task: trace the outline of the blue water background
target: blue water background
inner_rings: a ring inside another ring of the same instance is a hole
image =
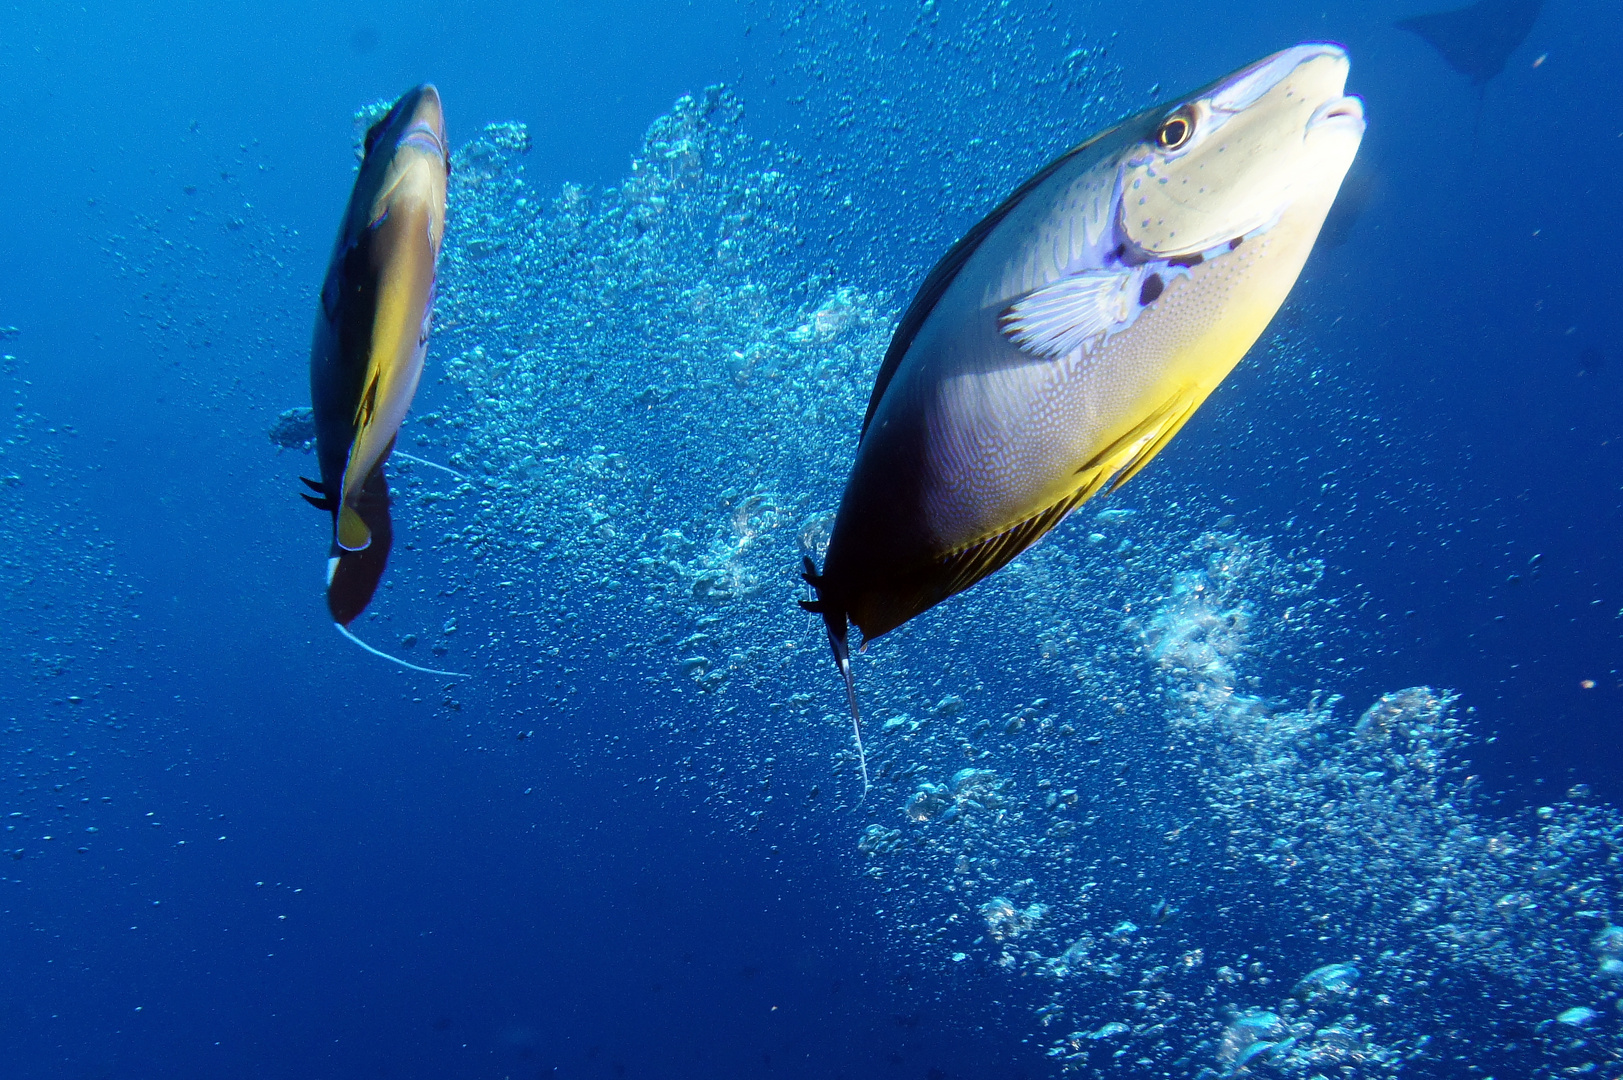
[[[28,474],[21,541],[41,580],[18,608],[1,677],[14,759],[1,807],[70,832],[0,866],[0,1021],[8,1075],[22,1077],[403,1076],[1023,1076],[1044,1070],[984,968],[944,980],[879,930],[846,832],[820,843],[735,827],[683,789],[655,784],[675,758],[639,694],[598,657],[578,656],[567,708],[470,691],[458,709],[337,641],[320,608],[321,525],[293,496],[301,459],[276,454],[263,435],[276,411],[304,400],[310,304],[350,179],[350,113],[426,78],[445,94],[453,143],[493,120],[524,120],[535,142],[526,170],[537,188],[617,181],[645,126],[678,96],[719,80],[737,84],[755,134],[850,161],[856,150],[818,120],[817,85],[784,65],[774,11],[718,5],[412,5],[21,6],[0,15],[0,75],[12,210],[0,239],[0,317],[46,463]],[[1137,107],[1303,38],[1346,42],[1372,122],[1357,166],[1371,196],[1343,245],[1316,254],[1298,290],[1305,340],[1324,354],[1323,395],[1244,365],[1154,467],[1220,494],[1245,526],[1312,546],[1329,562],[1356,636],[1338,690],[1356,701],[1413,682],[1458,688],[1497,741],[1473,754],[1488,782],[1518,806],[1580,781],[1618,800],[1620,457],[1623,433],[1623,204],[1623,127],[1614,106],[1623,24],[1602,0],[1552,0],[1529,40],[1487,90],[1474,144],[1476,94],[1420,42],[1389,25],[1422,4],[1077,6],[1077,36],[1108,43],[1123,103]],[[804,257],[856,284],[903,292],[972,217],[937,214],[904,182],[864,192],[893,233],[837,239]],[[217,278],[181,281],[153,254],[197,206],[283,231],[280,275],[244,283],[229,236],[219,236]],[[85,779],[41,787],[27,752],[67,754],[86,760]],[[1008,140],[1019,173],[1063,147]],[[876,34],[908,24],[906,6],[875,9]]]

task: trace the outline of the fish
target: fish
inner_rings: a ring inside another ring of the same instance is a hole
[[[271,442],[280,448],[310,452],[314,450],[316,438],[313,411],[307,407],[296,407],[285,410],[279,414],[268,433]]]
[[[816,594],[800,606],[821,616],[847,695],[860,748],[860,720],[847,640],[854,624],[866,645],[1006,565],[1092,496],[1121,488],[1162,450],[1259,337],[1293,286],[1360,145],[1366,121],[1361,99],[1345,94],[1348,53],[1335,43],[1304,43],[1259,60],[1194,93],[1138,114],[1079,144],[1046,165],[965,234],[927,274],[901,319],[877,374],[820,572],[808,555],[801,575]]]
[[[1480,0],[1463,8],[1417,16],[1398,21],[1394,26],[1416,34],[1433,47],[1450,67],[1466,77],[1478,89],[1503,71],[1509,58],[1528,36],[1542,11],[1544,0]]]
[[[311,400],[320,480],[302,479],[313,490],[302,497],[332,517],[326,600],[332,620],[343,630],[368,607],[385,570],[393,536],[386,465],[420,382],[431,327],[437,266],[444,230],[450,164],[441,99],[434,85],[423,84],[405,93],[366,133],[363,156],[321,289],[312,343],[310,369]]]

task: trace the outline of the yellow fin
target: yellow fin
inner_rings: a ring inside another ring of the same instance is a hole
[[[1078,488],[1054,504],[1008,528],[942,557],[935,565],[932,586],[940,594],[934,602],[964,590],[1013,560],[1068,516],[1070,512],[1102,490],[1116,490],[1140,470],[1175,436],[1206,396],[1195,387],[1184,387],[1124,434],[1094,455],[1077,473]]]
[[[1102,489],[1115,491],[1140,471],[1163,448],[1188,420],[1206,396],[1192,387],[1183,387],[1126,433],[1098,452],[1078,470],[1084,500]]]
[[[1154,438],[1143,446],[1132,458],[1124,464],[1109,485],[1108,491],[1113,492],[1126,483],[1150,462],[1170,441],[1193,415],[1201,401],[1192,399],[1192,396],[1180,399],[1181,408],[1174,411],[1161,426]]]
[[[340,548],[350,551],[360,551],[368,547],[371,541],[371,532],[356,510],[346,504],[339,512],[337,527],[337,543]]]
[[[942,598],[963,591],[1016,558],[1062,520],[1091,493],[1079,492],[998,534],[984,539],[940,559],[936,568]]]

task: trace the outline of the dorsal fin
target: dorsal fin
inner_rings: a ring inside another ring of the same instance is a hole
[[[463,474],[446,466],[437,463],[399,450],[391,450],[390,459],[402,459],[436,469],[449,474],[465,482],[468,478]]]
[[[1119,129],[1118,125],[1099,133],[1062,154],[1026,181],[955,243],[927,275],[901,319],[887,350],[870,396],[859,437],[864,435],[890,382],[923,324],[969,259],[995,228],[1035,189],[1076,156]]]

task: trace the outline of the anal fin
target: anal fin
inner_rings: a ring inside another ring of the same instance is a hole
[[[1061,522],[1073,510],[1102,490],[1114,491],[1144,467],[1177,433],[1205,397],[1192,388],[1183,388],[1132,428],[1091,457],[1077,472],[1078,485],[1073,492],[1043,510],[1001,532],[947,555],[937,564],[939,600],[966,589],[1013,560]]]
[[[1059,523],[1092,492],[1078,492],[1001,532],[945,557],[939,563],[941,599],[965,590],[1013,560]]]
[[[1147,415],[1124,434],[1096,453],[1076,473],[1083,479],[1084,500],[1101,490],[1115,491],[1145,467],[1184,425],[1205,398],[1192,387],[1183,387],[1159,407]]]
[[[346,550],[335,543],[330,550],[327,579],[327,601],[329,613],[337,624],[347,626],[364,611],[372,599],[384,573],[392,546],[393,533],[388,485],[381,471],[374,472],[362,489],[353,511],[360,515],[368,533],[368,543],[363,550]]]

